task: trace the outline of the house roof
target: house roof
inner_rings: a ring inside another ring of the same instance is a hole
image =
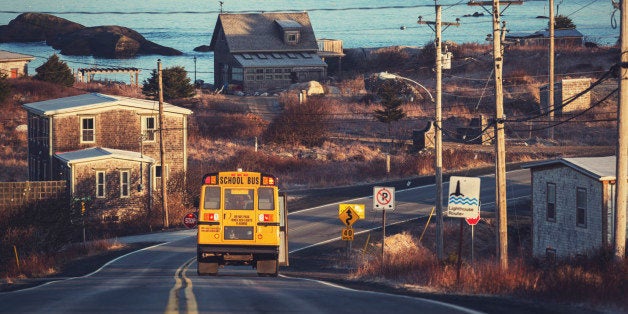
[[[158,111],[158,101],[140,99],[117,96],[108,95],[97,93],[91,93],[74,96],[60,98],[37,102],[24,104],[23,107],[28,111],[36,114],[50,116],[59,114],[75,112],[105,108],[116,105]],[[189,115],[193,112],[188,109],[164,103],[164,112],[176,113]]]
[[[540,30],[542,31],[531,32],[533,33],[527,32],[512,32],[507,34],[505,38],[549,38],[549,30]],[[578,38],[583,37],[583,34],[576,29],[556,29],[554,32],[554,38],[571,38],[573,37]]]
[[[34,59],[36,58],[33,56],[22,54],[7,51],[3,50],[0,50],[0,62],[13,61],[30,61]]]
[[[529,163],[522,166],[524,168],[529,168],[531,169],[548,166],[561,165],[569,167],[584,174],[601,181],[615,180],[616,176],[616,156],[607,156],[605,157],[588,157],[566,158],[562,158],[550,160]]]
[[[230,53],[255,52],[269,52],[276,51],[280,52],[295,51],[307,51],[316,52],[318,47],[313,29],[307,12],[280,12],[276,13],[257,13],[237,14],[225,13],[219,14],[212,37],[209,49],[214,50],[216,41],[219,36],[219,31],[223,29]],[[287,29],[291,29],[298,28],[298,24],[300,27],[300,37],[299,42],[295,45],[289,45],[284,42],[280,29],[283,27]]]
[[[317,54],[313,53],[302,52],[300,53],[261,53],[253,54],[247,53],[239,54],[235,54],[234,57],[242,67],[283,67],[281,66],[290,67],[314,67],[312,66],[321,67],[319,66],[327,67],[327,65]]]
[[[56,153],[55,157],[68,164],[73,164],[89,162],[110,159],[121,159],[125,160],[152,163],[156,161],[152,158],[141,154],[137,152],[107,148],[97,147],[93,147],[80,150],[60,153]]]

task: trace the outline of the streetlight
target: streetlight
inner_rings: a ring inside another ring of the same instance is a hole
[[[432,95],[426,87],[425,87],[421,84],[413,80],[406,77],[405,77],[391,73],[385,72],[381,72],[377,74],[377,77],[384,80],[391,79],[398,79],[407,81],[419,86],[420,87],[429,95],[431,102],[435,102],[435,101]]]
[[[385,72],[380,72],[377,77],[384,79],[399,79],[414,83],[422,88],[430,96],[430,100],[435,104],[436,109],[434,125],[435,131],[434,139],[435,145],[435,177],[436,191],[435,206],[437,222],[437,251],[439,260],[442,260],[443,235],[443,217],[442,194],[443,189],[442,176],[442,130],[441,103],[440,78],[437,79],[437,86],[436,90],[438,99],[436,101],[428,89],[419,83],[411,79],[397,75]],[[440,61],[437,57],[437,68],[440,68]],[[440,45],[438,45],[436,49],[440,49]]]

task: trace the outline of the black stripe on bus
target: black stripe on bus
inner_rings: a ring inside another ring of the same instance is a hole
[[[278,226],[281,224],[278,222],[258,222],[258,225],[261,226]]]
[[[220,222],[210,222],[200,221],[199,220],[198,225],[220,225]]]

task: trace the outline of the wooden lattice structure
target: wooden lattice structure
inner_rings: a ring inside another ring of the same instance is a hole
[[[13,208],[33,202],[48,201],[58,199],[63,199],[69,197],[68,188],[68,182],[63,180],[64,181],[37,181],[15,182],[0,182],[0,208]]]
[[[132,67],[126,68],[119,68],[78,68],[76,74],[78,82],[91,82],[96,74],[113,74],[128,73],[130,76],[130,84],[133,85],[138,86],[138,80],[140,69]]]

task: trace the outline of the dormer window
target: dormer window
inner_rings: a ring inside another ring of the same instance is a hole
[[[301,24],[295,21],[291,20],[275,20],[280,29],[283,39],[283,43],[290,45],[297,45],[300,40],[301,28],[302,28]]]
[[[299,36],[298,32],[286,32],[284,41],[288,44],[298,44],[298,40]]]

